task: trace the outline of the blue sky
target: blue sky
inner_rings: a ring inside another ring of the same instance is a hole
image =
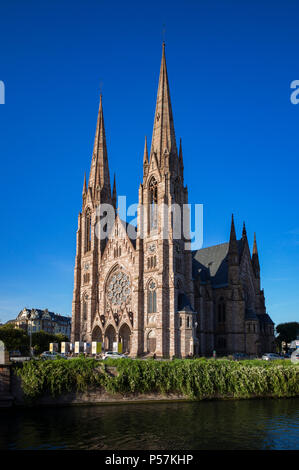
[[[116,172],[118,194],[127,194],[129,202],[136,202],[138,187],[141,181],[144,135],[151,137],[161,55],[162,27],[166,25],[166,55],[177,139],[182,136],[186,182],[189,189],[189,202],[204,204],[204,246],[225,242],[229,238],[230,218],[233,211],[239,237],[245,219],[250,245],[256,230],[268,312],[276,323],[299,320],[298,268],[299,264],[298,169],[299,106],[290,103],[290,82],[299,78],[299,46],[298,23],[299,5],[297,1],[235,0],[121,2],[61,0],[43,1],[2,0],[0,4],[0,78],[6,86],[6,104],[0,105],[1,207],[0,316],[2,322],[15,317],[24,306],[46,308],[61,314],[71,314],[77,214],[80,210],[84,170],[89,171],[98,108],[100,85],[102,81],[104,113],[111,175]]]

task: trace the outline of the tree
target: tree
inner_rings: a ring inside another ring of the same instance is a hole
[[[276,341],[279,346],[280,346],[283,341],[287,343],[289,343],[296,338],[299,333],[299,323],[297,322],[288,322],[286,323],[282,323],[278,325],[277,324],[276,331],[277,335],[276,337]]]
[[[44,331],[40,331],[38,332],[32,333],[32,344],[35,354],[40,354],[44,351],[48,350],[49,348],[49,344],[52,343],[59,343],[59,344],[63,341],[69,341],[67,337],[65,335],[59,334],[51,334]]]
[[[8,351],[12,351],[19,350],[23,354],[27,354],[29,350],[29,338],[26,332],[22,329],[14,327],[14,324],[7,324],[0,327],[0,340],[4,341],[5,346]]]
[[[30,339],[29,336],[25,330],[19,328],[15,328],[13,323],[0,326],[0,339],[4,342],[5,346],[8,351],[12,351],[19,350],[23,354],[28,354],[29,352]],[[63,341],[69,341],[68,337],[62,334],[51,334],[44,331],[32,333],[32,346],[35,354],[40,354],[44,351],[49,349],[49,343],[57,343],[59,344]]]

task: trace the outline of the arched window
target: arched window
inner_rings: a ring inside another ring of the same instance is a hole
[[[91,213],[89,209],[87,209],[85,216],[85,252],[89,251],[91,248]]]
[[[156,284],[153,280],[151,281],[150,282],[148,288],[148,313],[156,313],[157,309],[156,294]]]
[[[88,310],[88,303],[87,305],[88,296],[86,295],[84,295],[83,300],[83,304],[82,308],[83,312],[83,321],[86,321],[87,320]]]
[[[156,229],[157,227],[157,204],[158,200],[157,183],[156,178],[152,177],[149,184],[150,214],[149,213],[150,219],[150,229]]]

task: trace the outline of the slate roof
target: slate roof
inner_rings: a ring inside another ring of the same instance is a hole
[[[189,300],[185,293],[183,293],[179,295],[178,304],[178,310],[181,311],[193,311],[193,309]]]
[[[26,309],[26,313],[29,319],[33,314],[37,319],[41,319],[45,314],[49,314],[49,317],[50,315],[52,321],[56,322],[60,322],[71,323],[71,317],[63,316],[46,310],[36,309]],[[24,310],[22,310],[19,315],[20,317],[24,312]]]
[[[213,287],[220,287],[226,285],[228,281],[228,268],[227,257],[229,246],[229,242],[217,245],[216,245],[198,250],[192,252],[192,262],[193,278],[196,279],[200,278],[201,282],[204,283],[211,281]],[[241,255],[242,247],[242,240],[237,240],[239,252]]]
[[[266,324],[270,324],[274,325],[274,322],[273,322],[268,314],[260,314],[259,313],[258,318],[260,322],[261,323]]]

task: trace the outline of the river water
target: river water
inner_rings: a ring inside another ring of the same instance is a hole
[[[159,450],[195,450],[228,449],[232,450],[243,449],[299,449],[299,399],[271,399],[267,400],[223,401],[113,405],[97,406],[81,406],[53,408],[25,409],[0,409],[0,449],[79,449],[102,450],[139,450],[144,449]]]

